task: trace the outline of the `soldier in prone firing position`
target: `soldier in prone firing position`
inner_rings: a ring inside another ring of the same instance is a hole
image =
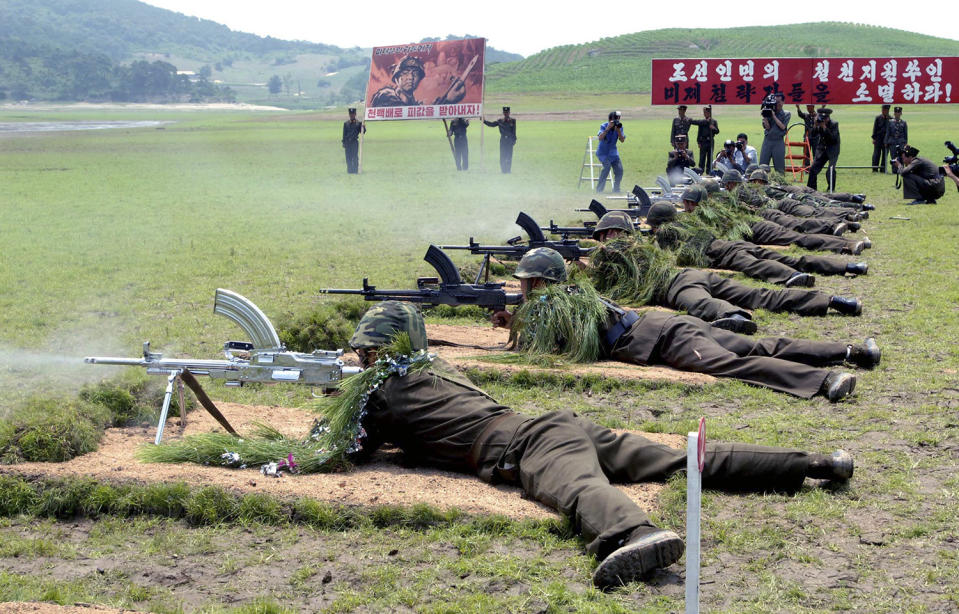
[[[362,419],[363,434],[352,460],[364,460],[384,442],[395,444],[412,460],[441,469],[475,474],[485,482],[516,485],[528,496],[571,518],[573,528],[585,539],[587,552],[600,560],[592,579],[597,588],[610,588],[631,582],[679,561],[685,546],[675,532],[655,526],[643,510],[611,483],[662,481],[686,469],[686,454],[632,433],[617,433],[567,411],[552,411],[537,417],[526,416],[500,404],[441,359],[427,355],[427,339],[422,318],[412,305],[389,301],[375,306],[364,316],[350,342],[366,369],[384,369],[384,380],[368,397]],[[703,487],[717,489],[796,492],[807,478],[844,482],[853,475],[853,457],[841,450],[829,455],[746,444],[707,443]],[[385,355],[394,339],[406,335],[413,352],[410,356]],[[528,291],[546,280],[523,276],[524,290]],[[403,369],[388,369],[395,364],[412,365]]]

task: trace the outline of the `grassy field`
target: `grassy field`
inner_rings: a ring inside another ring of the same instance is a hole
[[[0,122],[75,119],[173,119],[164,128],[0,136],[0,400],[4,415],[30,394],[72,394],[82,384],[110,374],[79,361],[86,354],[137,355],[144,339],[168,354],[214,357],[225,340],[243,336],[230,322],[211,313],[214,288],[232,288],[256,302],[273,320],[312,308],[321,287],[358,287],[364,277],[381,287],[407,287],[431,269],[421,260],[428,244],[502,241],[521,232],[512,222],[520,209],[541,221],[575,222],[592,195],[577,186],[586,138],[614,106],[625,112],[624,185],[649,185],[663,170],[671,109],[646,107],[645,97],[509,98],[519,123],[512,175],[499,174],[497,137],[471,128],[471,171],[457,174],[438,122],[372,123],[364,145],[363,175],[346,176],[340,142],[341,114],[186,112],[0,112]],[[703,607],[722,612],[819,611],[932,612],[959,610],[959,558],[956,554],[959,484],[959,280],[959,211],[952,186],[938,206],[904,207],[890,177],[847,169],[839,174],[839,189],[866,192],[877,209],[863,227],[876,246],[865,254],[871,274],[857,279],[818,278],[820,290],[864,299],[863,317],[808,319],[760,312],[761,333],[856,341],[875,335],[885,353],[879,370],[861,374],[856,397],[840,405],[801,400],[727,381],[704,389],[662,384],[575,385],[546,378],[476,374],[493,396],[526,413],[570,408],[607,425],[684,433],[705,414],[710,438],[855,453],[858,472],[847,489],[807,488],[795,496],[705,494]],[[315,524],[269,514],[236,515],[215,526],[177,514],[145,513],[128,522],[129,509],[16,507],[4,485],[0,505],[8,515],[0,527],[0,598],[105,603],[158,611],[427,611],[678,611],[683,597],[681,567],[607,595],[589,587],[590,561],[559,522],[528,525],[500,519],[450,518],[432,522],[382,521],[383,510],[354,511],[350,521]],[[933,160],[941,160],[954,110],[906,108],[913,143]],[[834,116],[843,128],[842,165],[868,165],[871,148],[868,137],[875,108],[838,108]],[[288,389],[230,390],[210,385],[212,398],[307,405],[307,393]],[[722,139],[746,131],[757,149],[761,142],[757,109],[717,109]],[[678,480],[666,489],[656,521],[683,532],[684,486]],[[47,486],[48,500],[69,488]]]

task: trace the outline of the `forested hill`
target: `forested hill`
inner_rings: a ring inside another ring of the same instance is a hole
[[[487,72],[487,87],[489,92],[650,92],[651,58],[708,57],[814,57],[837,56],[959,56],[959,41],[934,37],[895,29],[846,23],[822,22],[792,25],[714,29],[661,29],[602,39],[591,43],[555,47],[530,56],[522,61],[491,66]]]

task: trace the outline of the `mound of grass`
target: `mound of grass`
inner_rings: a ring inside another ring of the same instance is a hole
[[[47,462],[63,462],[82,454],[95,450],[103,431],[111,422],[110,412],[105,406],[80,400],[36,397],[29,399],[13,411],[8,419],[0,423],[0,462],[13,463],[26,461]]]
[[[278,332],[280,339],[290,351],[310,352],[316,349],[328,349],[345,348],[358,323],[371,304],[361,299],[351,298],[320,304],[314,310],[297,315],[289,314],[283,317],[278,323]]]

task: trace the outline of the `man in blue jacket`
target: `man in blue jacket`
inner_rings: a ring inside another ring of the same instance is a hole
[[[598,134],[599,144],[595,154],[603,166],[598,181],[596,190],[599,194],[604,191],[606,181],[611,169],[614,173],[613,192],[620,192],[620,185],[623,174],[623,168],[617,148],[618,143],[626,141],[621,121],[621,113],[617,111],[611,111],[608,117],[608,122],[602,124]]]

